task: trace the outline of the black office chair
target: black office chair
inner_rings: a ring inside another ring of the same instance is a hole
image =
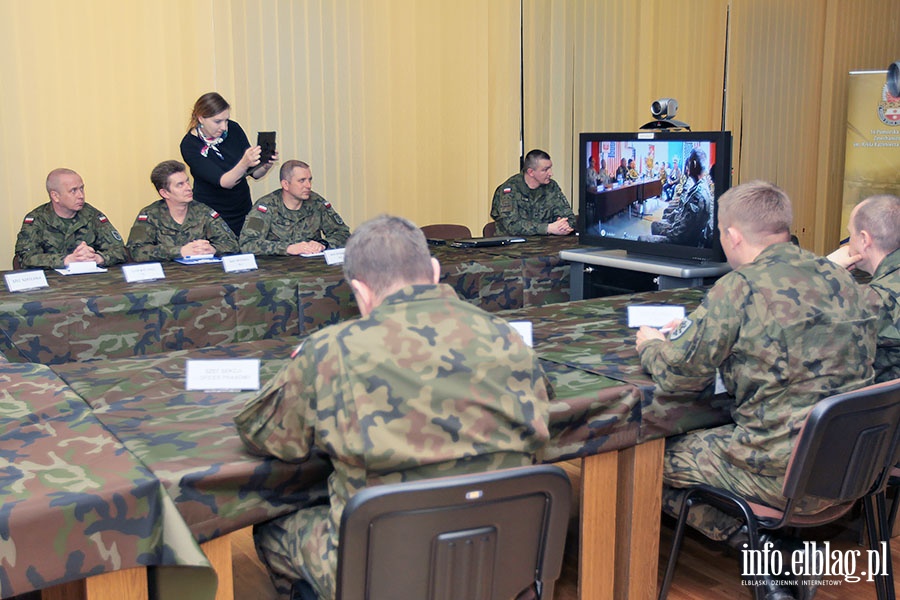
[[[553,465],[535,466],[377,486],[364,489],[350,500],[342,515],[337,576],[337,600],[508,600],[525,597],[552,599],[555,580],[560,576],[570,505],[571,484],[563,469]]]
[[[452,239],[467,239],[472,237],[470,229],[466,225],[450,224],[434,224],[420,227],[427,238],[447,240]]]
[[[689,488],[676,525],[672,547],[659,596],[660,600],[665,599],[672,581],[690,509],[697,504],[707,504],[743,520],[747,524],[749,550],[761,551],[760,530],[773,530],[789,527],[813,527],[831,522],[848,512],[857,500],[863,500],[871,549],[877,548],[879,536],[876,528],[873,496],[884,486],[884,475],[895,457],[900,429],[900,379],[829,397],[817,403],[808,416],[797,438],[782,488],[787,506],[782,510],[750,502],[726,490],[704,485]],[[814,515],[795,515],[795,507],[808,496],[833,501],[832,506]],[[879,598],[893,598],[893,585],[889,577],[875,577]],[[757,600],[765,600],[765,586],[757,585],[753,587]]]

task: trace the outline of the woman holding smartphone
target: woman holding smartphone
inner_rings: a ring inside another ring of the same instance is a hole
[[[245,179],[249,175],[258,179],[267,173],[277,159],[277,153],[266,163],[260,163],[261,147],[251,146],[245,133],[238,123],[230,120],[230,104],[217,92],[210,92],[201,96],[194,104],[188,130],[181,142],[180,148],[183,159],[189,165],[194,181],[194,198],[216,210],[223,218],[235,234],[239,236],[244,220],[252,205],[249,185]]]

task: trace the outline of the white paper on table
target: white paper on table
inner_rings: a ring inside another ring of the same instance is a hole
[[[674,320],[683,319],[685,316],[685,308],[681,305],[633,305],[627,307],[628,311],[628,326],[634,328],[639,327],[644,325],[657,328],[662,327]]]
[[[71,262],[65,269],[54,269],[59,273],[63,275],[69,275],[93,273],[100,273],[107,272],[106,268],[99,267],[94,261],[83,261],[81,262]]]
[[[533,337],[532,335],[533,331],[532,322],[528,321],[510,321],[509,323],[512,328],[517,331],[529,347],[533,347]]]

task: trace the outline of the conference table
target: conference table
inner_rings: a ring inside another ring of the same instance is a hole
[[[0,351],[12,361],[49,364],[155,354],[169,351],[288,336],[298,336],[358,314],[349,285],[344,281],[341,265],[329,265],[320,257],[257,257],[258,270],[239,273],[225,273],[221,264],[184,265],[174,262],[163,263],[164,280],[126,283],[121,266],[110,267],[105,273],[64,276],[51,269],[45,272],[49,287],[21,292],[0,291]],[[461,297],[491,312],[569,300],[569,263],[558,258],[560,251],[577,247],[578,237],[532,236],[525,243],[483,248],[456,248],[448,245],[432,247],[433,254],[442,264],[442,281],[451,285]]]
[[[662,192],[662,182],[658,179],[621,183],[608,186],[587,186],[586,191],[586,199],[583,210],[586,223],[596,223],[601,220],[606,220],[629,207],[633,204],[654,197],[660,196]]]
[[[71,566],[66,560],[91,542],[90,534],[73,528],[56,534],[68,543],[60,552],[30,557],[33,563],[0,564],[0,583],[13,577],[15,593],[43,587],[46,582],[88,578],[130,567],[164,564],[150,572],[158,597],[177,597],[185,583],[166,583],[171,564],[192,565],[195,571],[208,578],[207,564],[191,541],[208,551],[210,545],[224,542],[225,551],[209,559],[221,579],[217,593],[208,584],[196,587],[195,598],[228,598],[230,571],[229,533],[320,500],[329,465],[316,456],[307,463],[291,464],[249,456],[243,449],[232,423],[233,416],[254,392],[186,391],[184,369],[187,359],[259,358],[261,383],[270,379],[284,363],[301,336],[281,337],[92,362],[72,362],[51,366],[30,365],[64,383],[66,395],[81,399],[82,412],[101,424],[120,458],[143,466],[152,483],[164,489],[177,514],[167,522],[192,553],[180,561],[156,562],[124,557],[117,565],[86,560]],[[526,307],[499,313],[508,319],[532,321],[534,344],[556,393],[550,411],[551,441],[541,459],[548,463],[577,458],[582,461],[583,495],[581,506],[580,598],[650,598],[655,592],[663,438],[689,429],[724,422],[728,412],[720,400],[688,394],[662,395],[641,371],[626,322],[626,307],[633,303],[678,303],[692,308],[702,296],[701,290],[682,289],[619,297]],[[31,460],[37,449],[19,447],[15,464]],[[141,598],[142,580],[138,578],[132,589],[114,597]],[[20,515],[10,512],[10,531],[19,532]],[[52,501],[38,510],[39,515],[60,510]],[[47,573],[42,581],[21,577],[21,573]],[[100,507],[114,504],[108,497],[93,499]],[[0,365],[0,374],[23,365]],[[33,490],[23,493],[23,499],[43,495]],[[76,497],[73,510],[85,509]],[[95,450],[106,457],[105,446]],[[157,555],[168,556],[156,546]]]

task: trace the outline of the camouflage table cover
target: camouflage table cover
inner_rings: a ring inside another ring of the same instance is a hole
[[[104,274],[65,276],[47,270],[48,288],[15,294],[0,290],[0,350],[12,361],[50,364],[151,354],[237,342],[307,334],[320,327],[359,314],[348,285],[343,279],[340,266],[328,266],[322,258],[259,257],[257,271],[226,274],[218,264],[182,265],[174,262],[164,263],[165,280],[126,284],[120,267],[112,267]],[[453,286],[462,297],[490,311],[511,309],[569,300],[569,264],[557,258],[559,251],[577,246],[577,237],[536,236],[521,244],[479,249],[437,246],[432,249],[443,265],[443,281]]]
[[[262,382],[274,376],[297,340],[280,338],[227,346],[89,363],[69,363],[52,367],[91,407],[95,416],[162,482],[194,536],[202,542],[298,509],[325,497],[324,482],[331,469],[329,462],[318,455],[299,465],[253,456],[246,452],[234,426],[233,417],[253,393],[185,391],[185,359],[262,358],[260,376]],[[275,354],[279,360],[269,360]]]
[[[233,425],[233,417],[252,393],[185,391],[185,361],[189,358],[260,358],[260,383],[266,383],[283,365],[301,337],[282,337],[89,363],[68,363],[51,367],[68,386],[39,365],[0,364],[0,372],[20,372],[23,381],[54,381],[54,388],[102,431],[102,435],[88,436],[73,465],[82,465],[93,450],[102,453],[104,464],[113,457],[125,457],[137,470],[125,490],[139,489],[140,473],[166,491],[181,518],[168,518],[167,523],[201,542],[315,502],[324,491],[320,483],[330,467],[317,457],[299,466],[253,457],[244,451]],[[643,441],[727,420],[724,403],[693,397],[663,396],[654,392],[652,382],[642,373],[633,344],[634,331],[627,327],[626,306],[631,303],[681,303],[689,310],[701,300],[702,290],[674,290],[532,307],[501,313],[507,318],[532,321],[534,344],[556,393],[550,412],[551,441],[542,459],[549,462],[626,448]],[[102,556],[94,556],[81,547],[94,543],[88,532],[55,527],[37,537],[42,547],[55,538],[65,544],[60,551],[2,564],[0,575],[21,582],[15,593],[44,586],[42,582],[85,577],[109,569]],[[18,470],[0,480],[7,494],[0,521],[0,545],[10,543],[14,536],[4,532],[21,532],[29,523],[5,505],[40,499],[37,516],[56,523],[69,509],[75,514],[88,514],[94,498],[75,497],[74,506],[57,505],[53,488],[23,489],[13,487],[21,477]],[[20,421],[3,424],[0,452],[7,451],[7,437],[15,442],[10,453],[0,454],[14,470],[31,457],[16,452],[23,423],[36,422],[40,406],[20,408]],[[43,458],[62,440],[41,447]],[[43,579],[35,582],[28,574],[41,572]],[[114,568],[127,568],[129,562],[121,560]],[[157,493],[164,507],[166,495]],[[26,534],[16,533],[16,544]],[[97,493],[109,493],[104,485]]]
[[[45,365],[0,363],[0,521],[0,597],[7,597],[98,574],[138,566],[165,565],[189,565],[205,567],[214,583],[215,579],[206,559],[157,478],[102,425],[82,399]]]
[[[628,327],[627,310],[628,305],[647,305],[666,304],[683,305],[687,313],[698,306],[707,290],[696,288],[680,288],[569,302],[498,313],[508,320],[525,319],[532,321],[536,349],[543,361],[565,366],[629,384],[639,393],[639,425],[638,442],[674,435],[695,429],[726,423],[731,419],[729,411],[730,399],[725,395],[713,396],[713,385],[699,396],[695,393],[664,393],[656,388],[651,378],[642,370],[635,346],[635,329]]]

